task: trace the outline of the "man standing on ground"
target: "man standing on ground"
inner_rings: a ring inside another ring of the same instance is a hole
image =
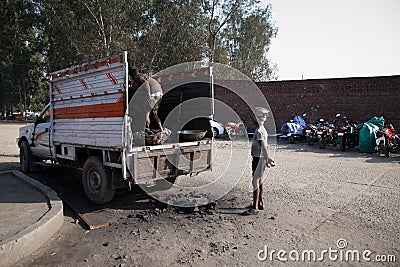
[[[261,107],[256,107],[254,110],[255,115],[257,120],[258,126],[255,131],[254,135],[251,149],[252,163],[252,175],[253,197],[253,204],[246,214],[257,214],[259,210],[264,210],[264,203],[263,199],[264,191],[264,187],[263,180],[266,167],[275,166],[274,161],[270,158],[268,145],[267,141],[268,137],[268,134],[264,126],[264,124],[270,111],[268,109]]]

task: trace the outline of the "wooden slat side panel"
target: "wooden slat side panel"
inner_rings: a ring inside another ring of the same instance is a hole
[[[76,98],[71,98],[60,101],[53,101],[53,106],[55,109],[62,108],[71,107],[82,106],[99,104],[123,102],[122,99],[123,96],[119,93],[115,93],[117,94],[100,95],[96,95],[88,97]]]
[[[120,66],[109,70],[105,70],[99,73],[93,73],[58,81],[57,82],[53,81],[52,83],[53,87],[53,100],[56,101],[64,100],[72,98],[88,97],[89,96],[103,94],[106,92],[109,94],[118,92],[125,91],[124,81],[125,77],[125,72],[122,66]]]
[[[61,139],[60,143],[65,144],[90,146],[106,148],[115,149],[119,150],[122,148],[122,144],[121,139],[117,138],[117,136],[112,136],[104,134],[79,135],[74,133],[58,133],[59,140],[60,139]]]
[[[111,103],[97,104],[81,106],[75,106],[60,108],[54,108],[54,119],[68,119],[91,118],[98,118],[119,117],[123,117],[125,112],[124,111],[124,101],[120,101],[116,103]]]
[[[75,66],[51,73],[50,76],[50,80],[55,81],[68,79],[72,77],[80,76],[88,73],[97,72],[114,67],[114,66],[118,66],[122,64],[127,61],[127,52],[121,52],[120,54],[114,55],[110,57],[92,61],[90,62]]]
[[[74,66],[51,74],[51,80],[50,85],[53,116],[53,120],[64,119],[101,118],[124,117],[126,105],[127,69],[126,52],[121,54],[87,63],[78,66]]]
[[[123,128],[123,117],[118,117],[116,118],[100,118],[78,119],[58,119],[54,120],[54,129],[53,140],[55,143],[72,144],[94,146],[107,147],[120,149],[122,148]]]

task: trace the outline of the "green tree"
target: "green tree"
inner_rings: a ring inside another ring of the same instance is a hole
[[[266,59],[271,40],[275,37],[277,30],[271,21],[271,7],[261,8],[259,0],[77,0],[9,0],[0,2],[1,35],[0,52],[0,110],[41,108],[48,100],[47,77],[48,73],[74,65],[128,50],[131,64],[153,73],[175,64],[203,59],[228,64],[240,70],[255,80],[272,79],[276,68]]]
[[[222,1],[212,0],[147,0],[143,1],[113,0],[73,0],[69,1],[55,0],[38,0],[41,4],[43,16],[47,18],[46,31],[49,37],[49,67],[51,71],[96,58],[106,56],[124,50],[128,50],[132,64],[142,69],[146,69],[150,72],[155,72],[166,67],[179,63],[196,60],[206,59],[228,64],[238,68],[253,78],[258,79],[271,76],[271,66],[266,57],[271,39],[276,35],[276,30],[270,20],[270,8],[260,8],[260,0],[226,0]]]
[[[245,1],[239,0],[225,0],[221,1],[215,0],[203,0],[203,6],[204,10],[207,15],[208,19],[207,23],[208,37],[207,41],[208,49],[207,58],[212,62],[214,62],[217,56],[218,61],[223,61],[223,56],[225,51],[218,45],[220,37],[221,30],[229,23],[232,17],[236,15]]]
[[[151,73],[177,63],[194,60],[200,60],[204,52],[204,45],[203,41],[205,37],[202,18],[200,0],[178,0],[174,1],[166,0],[131,1],[125,0],[74,0],[70,1],[50,0],[39,0],[43,16],[47,18],[46,31],[49,37],[49,67],[50,71],[66,67],[71,65],[101,57],[105,57],[123,50],[128,50],[132,64],[142,68],[147,68]]]
[[[277,29],[271,20],[271,5],[264,7],[256,7],[250,10],[239,10],[232,19],[228,26],[225,28],[221,39],[222,45],[227,52],[229,60],[231,66],[240,70],[248,76],[258,81],[276,79],[276,65],[272,63],[267,59],[268,51],[270,47],[272,39],[276,37]]]
[[[134,57],[151,71],[155,72],[170,66],[181,63],[190,61],[201,60],[205,51],[204,42],[206,35],[204,28],[204,18],[202,15],[202,2],[198,0],[189,1],[185,0],[178,0],[174,1],[164,0],[156,0],[148,11],[147,15],[151,18],[151,22],[146,27],[146,33],[141,36],[138,41],[138,50],[133,53]]]
[[[33,1],[25,0],[9,0],[0,3],[0,14],[2,23],[0,27],[2,33],[0,45],[0,54],[1,58],[0,69],[0,83],[1,109],[8,112],[17,110],[22,111],[26,109],[31,109],[31,103],[36,101],[35,96],[43,90],[43,56],[42,34],[36,6]]]

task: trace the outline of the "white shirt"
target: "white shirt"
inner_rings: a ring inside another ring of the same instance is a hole
[[[259,141],[263,141],[265,145],[267,144],[268,134],[264,126],[263,125],[258,128],[255,131],[252,144],[251,151],[251,156],[263,158],[264,156],[262,150],[261,145]]]

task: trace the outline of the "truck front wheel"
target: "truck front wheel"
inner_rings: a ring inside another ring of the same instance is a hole
[[[22,141],[20,145],[20,166],[21,170],[23,173],[27,173],[31,172],[31,166],[33,163],[33,158],[32,153],[30,149],[29,145],[27,141]]]
[[[102,163],[99,157],[91,156],[85,161],[83,168],[82,177],[84,190],[86,194],[90,201],[96,204],[104,204],[110,202],[114,196],[115,191],[112,188],[111,173],[110,169],[106,168]]]

